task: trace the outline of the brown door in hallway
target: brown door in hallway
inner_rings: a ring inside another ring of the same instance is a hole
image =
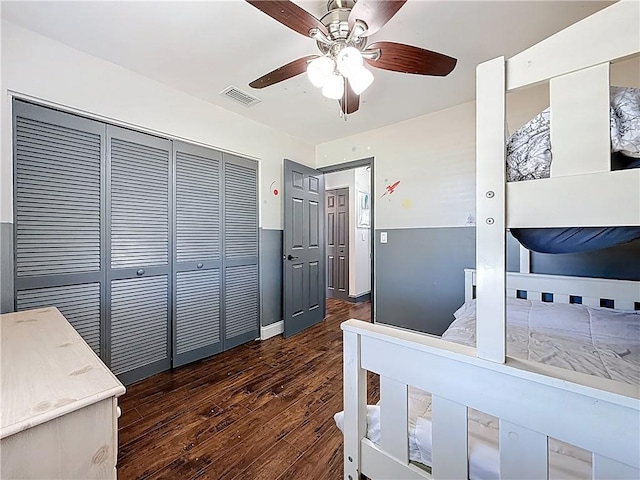
[[[327,256],[327,297],[345,300],[349,298],[349,188],[334,189],[326,191],[327,219],[327,244],[326,248]]]

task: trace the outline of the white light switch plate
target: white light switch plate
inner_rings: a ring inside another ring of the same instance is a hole
[[[387,232],[381,232],[380,235],[380,242],[383,243],[387,243]]]

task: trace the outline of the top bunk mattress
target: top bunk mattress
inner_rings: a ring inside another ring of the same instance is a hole
[[[508,139],[506,151],[507,156],[506,165],[507,182],[549,178],[552,159],[552,150],[550,134],[550,109],[547,108],[518,130]],[[614,154],[612,165],[612,169],[640,168],[640,89],[628,87],[611,87],[610,120],[611,149]]]

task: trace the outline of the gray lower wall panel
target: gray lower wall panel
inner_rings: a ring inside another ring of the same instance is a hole
[[[376,257],[375,261],[376,283],[376,321],[439,335],[443,333],[453,320],[453,312],[464,303],[464,268],[473,268],[475,264],[475,229],[471,227],[457,227],[455,228],[425,228],[388,230],[388,243],[380,244],[380,230],[376,230]]]
[[[260,228],[260,266],[261,288],[261,323],[263,327],[283,320],[282,301],[283,292],[282,287],[283,282],[282,275],[282,252],[283,230],[278,230],[264,229]]]
[[[0,224],[0,313],[8,313],[14,311],[14,263],[13,258],[14,254],[13,229],[13,224],[4,222]]]

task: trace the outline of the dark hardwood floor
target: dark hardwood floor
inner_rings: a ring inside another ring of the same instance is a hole
[[[278,336],[262,342],[252,342],[205,360],[154,376],[128,387],[120,402],[118,478],[122,480],[144,478],[197,479],[338,479],[342,477],[342,434],[335,425],[333,415],[342,409],[342,333],[338,325],[347,318],[370,319],[369,302],[355,305],[329,298],[326,320],[289,339]],[[371,404],[379,399],[379,380],[371,374],[368,389]]]

